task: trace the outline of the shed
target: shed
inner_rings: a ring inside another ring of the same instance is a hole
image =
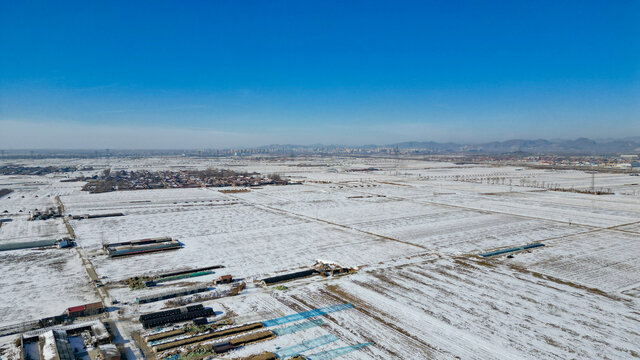
[[[197,318],[193,320],[194,325],[203,325],[207,324],[208,321],[206,317],[200,317],[202,318]]]
[[[67,311],[68,315],[71,316],[80,316],[84,314],[85,306],[83,305],[79,305],[81,306],[76,306],[68,308]]]
[[[96,302],[94,303],[86,304],[85,307],[85,314],[90,315],[98,314],[104,311],[104,308],[102,302]]]

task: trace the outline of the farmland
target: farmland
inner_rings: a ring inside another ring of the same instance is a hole
[[[78,245],[74,248],[28,249],[0,252],[0,293],[9,294],[0,305],[0,327],[62,313],[69,306],[101,300],[115,309],[107,315],[126,339],[147,335],[138,320],[139,315],[171,307],[163,300],[138,305],[137,298],[208,285],[212,287],[200,303],[216,312],[210,321],[224,320],[243,325],[342,304],[354,305],[328,314],[264,327],[276,334],[270,339],[246,343],[220,356],[230,359],[267,352],[300,352],[308,357],[345,348],[340,359],[450,359],[632,358],[640,356],[640,270],[637,259],[640,252],[640,189],[628,174],[589,174],[574,170],[556,170],[433,162],[416,160],[339,157],[292,159],[211,158],[157,158],[142,159],[108,158],[51,160],[47,166],[70,167],[83,170],[35,176],[21,174],[0,176],[0,186],[14,191],[0,199],[0,219],[11,219],[0,226],[0,244],[72,236]],[[243,173],[278,174],[300,185],[237,187],[205,187],[119,191],[92,194],[82,190],[85,183],[61,180],[95,175],[107,168],[116,171],[195,171],[210,168],[230,168]],[[113,259],[103,250],[106,244],[169,236],[182,244],[181,248]],[[319,258],[353,270],[343,276],[311,276],[272,286],[261,286],[259,279],[309,269]],[[134,277],[208,267],[219,264],[225,266],[197,277],[180,278],[138,290],[129,289],[124,280]],[[29,211],[61,205],[71,218],[28,221]],[[552,190],[549,186],[587,190],[594,180],[597,186],[611,189],[612,195],[596,195]],[[152,347],[130,339],[126,344],[130,359],[149,355]],[[211,284],[222,275],[229,275],[247,285],[235,296],[226,296],[234,284]],[[487,257],[480,254],[530,244],[545,244],[533,249]],[[0,337],[0,347],[10,354],[12,337]],[[83,215],[122,213],[122,216],[89,218]],[[213,345],[219,340],[207,340],[197,346]],[[91,282],[99,278],[104,287],[96,288]],[[188,338],[182,334],[166,341]],[[45,165],[34,159],[32,167]],[[159,351],[158,358],[170,355]]]

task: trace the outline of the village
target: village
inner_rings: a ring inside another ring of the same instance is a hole
[[[281,179],[279,175],[275,174],[267,176],[257,174],[241,173],[226,169],[214,169],[183,171],[128,171],[123,170],[111,172],[109,168],[100,175],[88,179],[82,190],[94,193],[125,190],[133,190],[175,188],[220,187],[230,186],[251,187],[266,185],[287,185],[289,181]],[[79,177],[78,181],[86,179]]]

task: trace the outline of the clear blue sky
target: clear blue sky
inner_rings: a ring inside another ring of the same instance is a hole
[[[73,2],[59,1],[0,1],[0,148],[77,147],[152,148],[249,146],[274,143],[381,144],[410,140],[461,141],[475,142],[513,138],[575,138],[581,136],[600,138],[640,135],[640,1],[199,1],[84,1]]]

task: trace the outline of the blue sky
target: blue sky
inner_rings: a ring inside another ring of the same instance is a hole
[[[514,138],[574,138],[582,136],[601,138],[640,135],[640,2],[636,1],[320,1],[89,1],[68,2],[0,1],[0,144],[0,148],[154,148],[251,146],[274,143],[381,144],[414,140],[476,142]]]

